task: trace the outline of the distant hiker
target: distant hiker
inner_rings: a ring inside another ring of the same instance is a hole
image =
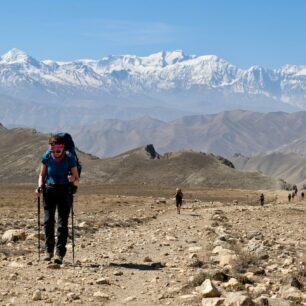
[[[295,194],[296,196],[298,192],[298,190],[297,185],[293,185],[293,190]]]
[[[180,188],[176,188],[176,192],[175,197],[176,201],[177,213],[180,214],[180,210],[182,205],[183,195],[182,190]]]
[[[301,192],[301,199],[304,200],[304,192]]]
[[[291,200],[291,193],[289,193],[288,196],[288,201],[290,204]]]
[[[291,195],[292,199],[293,202],[295,197],[295,192],[293,191]]]
[[[262,207],[264,204],[264,195],[262,192],[259,198],[260,204]]]
[[[45,261],[51,261],[54,255],[54,250],[56,247],[56,255],[54,262],[61,265],[66,252],[66,246],[68,235],[68,221],[69,215],[73,202],[73,189],[77,188],[79,181],[79,175],[77,165],[77,161],[73,154],[69,151],[65,151],[65,140],[64,136],[58,135],[52,135],[49,139],[49,149],[42,155],[40,171],[36,192],[37,198],[43,192],[44,213],[45,247]],[[55,214],[56,208],[58,212],[57,229],[57,240],[55,245],[54,229],[55,225]]]

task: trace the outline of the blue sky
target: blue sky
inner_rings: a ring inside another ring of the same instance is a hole
[[[214,54],[224,58],[234,64],[243,68],[255,65],[273,68],[287,64],[306,65],[306,1],[301,0],[165,0],[29,0],[1,0],[0,21],[0,55],[15,47],[20,49],[38,59],[71,60],[83,58],[91,58],[98,59],[111,54],[134,54],[143,56],[163,50],[172,50],[181,49],[187,54]]]

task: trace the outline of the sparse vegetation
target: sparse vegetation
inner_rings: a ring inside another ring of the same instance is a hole
[[[293,274],[293,278],[294,276],[297,280],[297,284],[298,283],[297,287],[301,287],[298,289],[302,289],[306,283],[306,255],[304,255],[301,260],[298,264],[296,273]]]
[[[247,272],[249,268],[259,266],[260,262],[260,258],[256,255],[241,248],[241,246],[237,244],[234,244],[232,248],[237,256],[238,256],[236,260],[233,262],[232,266],[232,270],[233,274],[237,276],[237,275],[242,274]]]
[[[221,161],[221,163],[233,169],[235,169],[235,167],[233,163],[229,160],[221,156],[218,156],[217,154],[216,158]]]
[[[281,189],[284,190],[291,191],[293,186],[293,185],[289,183],[282,179],[278,180],[280,181]]]

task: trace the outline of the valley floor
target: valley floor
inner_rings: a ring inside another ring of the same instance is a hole
[[[60,305],[64,304],[97,305],[280,305],[306,305],[306,243],[305,238],[306,200],[297,199],[292,203],[287,203],[287,192],[263,191],[267,202],[262,208],[258,203],[258,196],[262,191],[253,191],[210,189],[184,189],[185,199],[180,216],[176,212],[174,200],[175,187],[111,185],[83,186],[75,197],[74,207],[75,215],[75,264],[72,266],[72,245],[69,239],[67,256],[62,267],[38,261],[36,205],[33,186],[0,186],[0,231],[1,237],[7,230],[20,229],[26,234],[21,240],[0,243],[0,305]],[[210,280],[214,289],[208,289]]]

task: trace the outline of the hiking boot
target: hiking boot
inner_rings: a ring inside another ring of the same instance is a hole
[[[53,253],[50,253],[46,252],[44,257],[43,260],[46,261],[51,261],[51,260],[53,257],[54,256]]]
[[[63,262],[63,257],[58,255],[57,254],[54,260],[54,263],[61,265]]]

